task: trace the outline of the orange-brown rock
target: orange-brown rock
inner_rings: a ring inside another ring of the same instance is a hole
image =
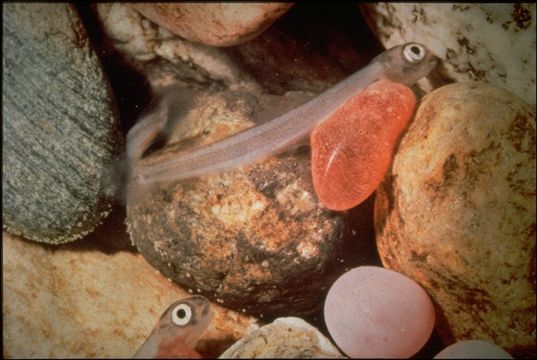
[[[129,5],[152,21],[178,35],[189,40],[215,46],[229,46],[238,44],[253,38],[264,30],[291,7],[291,3],[130,3]]]
[[[482,339],[499,345],[516,357],[535,355],[536,324],[535,319],[535,219],[536,213],[535,192],[535,110],[519,98],[487,83],[457,83],[440,88],[423,98],[413,122],[402,139],[388,177],[377,192],[375,211],[375,223],[379,253],[385,266],[401,272],[419,282],[438,304],[438,329],[446,344],[465,339]]]

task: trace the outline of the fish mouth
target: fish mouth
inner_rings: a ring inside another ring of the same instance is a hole
[[[208,299],[203,296],[199,295],[195,295],[188,299],[188,300],[192,302],[199,308],[198,312],[199,316],[199,322],[203,324],[203,326],[208,326],[210,322],[214,316],[214,313],[211,308],[211,305]]]
[[[215,314],[213,310],[212,310],[209,302],[207,302],[202,309],[200,313],[201,317],[200,321],[205,327],[209,326],[210,323],[214,317]]]
[[[206,316],[213,312],[212,311],[210,307],[210,304],[208,303],[206,303],[202,309],[201,311],[201,315],[205,317]]]

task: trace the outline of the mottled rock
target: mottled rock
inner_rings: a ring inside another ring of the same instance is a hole
[[[167,3],[129,3],[128,5],[136,10],[152,21],[180,36],[189,40],[215,46],[231,46],[248,40],[254,37],[271,25],[273,21],[286,12],[293,5],[289,3]]]
[[[388,48],[409,41],[418,41],[428,47],[434,53],[442,59],[443,66],[439,68],[439,73],[442,77],[460,82],[475,80],[489,82],[511,92],[534,106],[536,97],[536,58],[535,54],[536,34],[536,3],[501,4],[497,3],[452,4],[424,3],[419,4],[407,3],[370,3],[359,5],[368,23],[384,46]]]
[[[181,289],[156,271],[131,247],[121,247],[116,244],[127,241],[127,235],[117,231],[122,219],[118,218],[113,226],[98,230],[87,239],[71,244],[54,247],[28,242],[4,232],[2,242],[3,264],[3,356],[10,358],[130,358],[147,337],[163,311],[176,300],[192,296],[185,290]],[[257,325],[254,319],[221,307],[217,304],[211,304],[216,316],[198,343],[196,350],[205,356],[216,357],[232,344]]]
[[[403,273],[417,281],[425,288],[438,304],[437,327],[445,343],[468,339],[482,339],[498,344],[516,357],[535,354],[535,127],[535,113],[532,107],[508,92],[485,83],[461,83],[442,87],[423,98],[413,122],[400,143],[391,171],[377,193],[375,209],[375,225],[379,252],[384,265]]]
[[[109,212],[109,203],[103,196],[103,176],[106,168],[117,150],[117,118],[113,98],[97,57],[91,47],[86,33],[73,6],[64,4],[9,3],[3,5],[4,32],[3,57],[4,72],[3,89],[3,195],[3,226],[10,232],[32,240],[56,244],[76,240],[92,230]]]
[[[236,170],[172,183],[145,190],[135,197],[129,196],[127,204],[127,220],[132,240],[150,263],[167,276],[191,289],[230,307],[265,316],[290,313],[301,314],[312,312],[321,307],[323,292],[341,269],[337,266],[343,240],[343,214],[329,211],[318,203],[311,181],[309,151],[304,148]],[[183,139],[183,144],[176,142],[141,161],[153,163],[176,156],[178,147],[184,150],[212,142],[253,125],[249,114],[254,111],[255,98],[241,93],[228,91],[213,93],[201,93],[196,100],[196,104],[173,135],[175,140]]]
[[[285,318],[278,318],[272,323],[264,326],[254,331],[233,345],[222,354],[220,358],[345,358],[329,340],[318,330],[300,318],[290,317]]]

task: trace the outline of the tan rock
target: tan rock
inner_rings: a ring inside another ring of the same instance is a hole
[[[228,46],[235,45],[253,38],[269,26],[293,5],[288,3],[178,3],[129,3],[128,5],[141,13],[150,20],[168,29],[172,32],[189,40],[215,46]]]
[[[234,344],[222,354],[220,358],[334,358],[346,358],[337,349],[320,331],[303,320],[299,318],[291,317],[279,318],[272,323],[264,326],[254,331]]]
[[[401,272],[419,282],[438,303],[438,328],[446,344],[465,339],[483,339],[500,345],[516,357],[531,354],[535,352],[535,135],[535,113],[532,107],[508,92],[484,83],[460,83],[444,86],[423,98],[414,120],[401,142],[389,174],[377,193],[375,212],[375,224],[379,253],[385,266]]]
[[[163,311],[172,301],[191,296],[188,292],[178,287],[160,274],[130,247],[122,249],[113,243],[127,240],[125,233],[118,233],[116,227],[97,232],[98,239],[85,239],[72,245],[53,247],[32,243],[4,233],[2,241],[3,263],[3,353],[5,357],[70,358],[130,358],[149,334]],[[257,327],[254,319],[213,304],[215,318],[197,345],[197,350],[207,356],[215,357],[236,340],[244,336],[251,327]],[[94,245],[98,241],[110,244],[100,248]]]

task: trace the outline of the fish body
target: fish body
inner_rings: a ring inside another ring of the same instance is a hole
[[[127,155],[129,174],[127,181],[131,196],[146,193],[148,186],[181,180],[229,170],[261,160],[269,156],[278,154],[303,144],[308,138],[314,129],[328,119],[344,105],[373,83],[380,80],[385,80],[410,86],[430,72],[437,64],[437,59],[424,45],[417,43],[408,43],[388,49],[376,57],[366,66],[309,101],[273,119],[240,132],[224,139],[190,151],[180,151],[164,160],[156,162],[144,162],[143,154],[159,134],[166,131],[171,131],[182,115],[181,111],[170,111],[171,107],[184,102],[185,94],[180,91],[168,91],[154,110],[143,116],[137,125],[130,130],[127,136]]]
[[[241,165],[245,165],[288,150],[302,143],[317,125],[324,121],[346,102],[375,81],[384,79],[407,85],[411,85],[426,75],[436,66],[437,60],[424,45],[416,43],[407,43],[387,50],[376,57],[368,65],[309,101],[276,118],[240,132],[227,138],[191,151],[182,152],[171,158],[157,163],[145,164],[138,161],[151,140],[159,130],[167,127],[164,116],[166,105],[173,101],[173,93],[165,98],[157,113],[152,113],[141,119],[141,125],[129,132],[127,145],[133,162],[133,179],[139,184],[148,184],[166,181],[175,181],[228,170]],[[185,95],[177,93],[176,96],[180,98]]]

